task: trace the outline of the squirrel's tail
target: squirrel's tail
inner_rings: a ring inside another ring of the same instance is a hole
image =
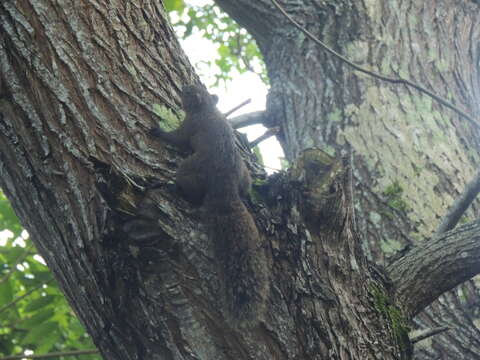
[[[215,246],[216,257],[221,262],[219,272],[221,276],[221,281],[227,307],[230,313],[237,319],[253,320],[261,316],[264,308],[268,293],[268,268],[266,259],[265,250],[261,245],[260,235],[253,219],[238,195],[233,199],[217,198],[206,197],[207,208],[210,212],[209,216],[211,224],[212,235]]]

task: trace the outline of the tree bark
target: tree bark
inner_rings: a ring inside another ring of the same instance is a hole
[[[356,72],[316,45],[284,18],[269,0],[257,1],[249,11],[240,11],[249,6],[249,1],[216,0],[218,4],[254,35],[264,56],[271,83],[267,107],[269,127],[278,125],[281,129],[279,139],[290,162],[303,150],[314,146],[335,155],[350,149],[355,153],[354,178],[358,226],[364,240],[363,246],[369,258],[381,264],[388,265],[388,258],[406,246],[411,246],[431,237],[449,207],[474,175],[478,161],[478,129],[423,94],[402,85],[386,83]],[[479,71],[480,52],[477,46],[480,35],[479,3],[472,1],[405,1],[373,2],[343,0],[334,2],[312,1],[279,2],[293,18],[333,49],[359,65],[388,76],[407,78],[445,98],[479,119],[480,76]],[[478,281],[471,281],[442,299],[442,316],[453,329],[428,340],[432,346],[422,347],[421,359],[456,358],[470,359],[473,353],[480,354],[479,343],[468,340],[478,337],[478,328],[472,324],[472,317],[479,319],[474,310],[480,302]],[[432,328],[445,325],[438,314],[426,312],[415,319],[415,327]],[[267,24],[275,24],[267,40],[256,33],[262,31],[254,20],[260,14]],[[478,216],[479,204],[475,201],[463,220],[473,220]]]
[[[246,202],[260,232],[258,254],[267,258],[268,293],[254,320],[234,317],[225,305],[219,255],[214,252],[216,239],[210,237],[203,209],[187,202],[171,184],[183,155],[170,146],[153,143],[145,133],[156,121],[175,122],[180,116],[179,91],[183,85],[197,80],[166,20],[165,13],[157,1],[63,2],[23,0],[0,3],[0,184],[105,359],[410,359],[412,348],[407,334],[410,318],[399,289],[409,289],[393,276],[393,282],[366,258],[359,234],[370,236],[365,226],[357,228],[352,187],[369,163],[356,157],[353,172],[350,155],[336,160],[324,152],[306,148],[340,136],[349,139],[347,124],[359,122],[359,115],[371,112],[360,100],[362,95],[388,91],[346,72],[337,62],[326,57],[272,13],[268,2],[223,2],[252,26],[265,17],[255,30],[268,63],[272,86],[267,113],[270,121],[282,126],[282,142],[293,165],[290,171],[257,183],[252,198]],[[335,19],[352,21],[336,35],[342,44],[363,37],[359,19],[370,14],[360,6],[355,17],[339,2],[336,15],[314,3],[313,8],[298,8],[312,25]],[[311,127],[315,119],[343,120],[338,114],[346,115],[345,129],[326,123],[330,130]],[[371,194],[373,190],[362,189],[359,203]],[[329,152],[341,152],[341,144],[325,148]],[[423,280],[412,276],[411,285]],[[338,86],[339,79],[349,86]]]
[[[78,2],[26,1],[3,1],[0,5],[0,32],[1,186],[11,201],[16,212],[63,289],[69,301],[106,359],[154,358],[169,352],[165,339],[158,341],[162,329],[142,326],[150,321],[147,309],[152,303],[139,301],[140,289],[126,286],[140,275],[131,264],[134,250],[117,232],[123,218],[114,214],[127,213],[133,209],[127,190],[142,191],[142,179],[156,177],[160,179],[171,178],[172,172],[163,151],[155,149],[144,131],[152,126],[156,111],[166,114],[180,110],[178,92],[183,82],[191,81],[195,76],[168,23],[164,9],[158,1],[126,2]],[[128,296],[127,291],[137,291],[131,316],[138,317],[133,321],[124,316],[126,310],[123,305]],[[116,209],[110,208],[98,189],[103,189],[116,203]]]
[[[395,295],[397,300],[410,315],[416,315],[428,305],[445,292],[468,280],[480,272],[480,263],[478,259],[480,255],[480,242],[478,238],[480,234],[479,221],[464,225],[437,238],[432,239],[419,246],[412,248],[409,252],[388,266],[391,279],[395,285]]]

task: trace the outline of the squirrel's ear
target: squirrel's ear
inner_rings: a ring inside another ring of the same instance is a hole
[[[211,95],[212,103],[213,101],[214,105],[218,105],[217,104],[219,100],[219,97],[216,95]]]

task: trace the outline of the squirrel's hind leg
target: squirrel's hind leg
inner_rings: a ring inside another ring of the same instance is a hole
[[[183,161],[176,175],[176,183],[189,201],[198,204],[202,204],[206,191],[206,185],[207,181],[203,162],[194,154]]]

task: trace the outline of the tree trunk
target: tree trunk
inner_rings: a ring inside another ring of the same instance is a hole
[[[479,159],[479,130],[426,95],[407,87],[378,80],[356,71],[326,52],[293,26],[272,4],[271,0],[256,1],[254,6],[248,1],[216,0],[220,5],[255,37],[263,53],[271,83],[267,111],[271,126],[281,126],[279,138],[290,162],[306,148],[317,147],[331,154],[339,154],[348,149],[355,154],[354,175],[356,206],[359,230],[363,237],[363,246],[369,258],[381,264],[388,264],[387,258],[403,248],[430,238],[450,205],[474,175]],[[315,1],[281,2],[288,14],[333,49],[359,65],[388,76],[410,79],[450,101],[478,119],[480,112],[480,70],[478,66],[480,59],[480,30],[479,3],[472,1],[393,1],[369,2],[344,0],[335,2]],[[478,338],[478,328],[470,322],[480,301],[480,291],[475,282],[471,281],[445,297],[430,310],[415,319],[416,327],[435,327],[447,324],[455,329],[430,339],[419,346],[418,357],[422,359],[469,359],[480,356],[480,342],[469,340]],[[475,202],[463,220],[474,220],[479,214],[479,203]]]
[[[420,96],[357,76],[321,52],[275,14],[268,2],[217,1],[253,31],[264,51],[272,84],[268,110],[270,121],[282,125],[281,140],[293,165],[290,171],[259,182],[247,204],[259,230],[257,253],[267,260],[268,291],[253,318],[242,319],[229,312],[222,289],[223,273],[217,264],[221,263],[202,208],[189,203],[170,185],[183,155],[170,146],[153,142],[146,134],[157,118],[170,123],[180,117],[179,91],[183,85],[197,80],[170,27],[160,4],[156,1],[64,2],[22,0],[0,2],[0,184],[105,359],[409,359],[412,348],[407,334],[410,317],[435,299],[434,284],[424,284],[422,296],[404,301],[406,295],[430,273],[432,279],[440,279],[449,265],[458,270],[448,283],[450,287],[473,276],[465,268],[466,264],[477,274],[480,251],[475,238],[480,224],[469,225],[460,237],[455,231],[438,240],[447,244],[461,237],[460,249],[449,245],[449,261],[419,271],[406,283],[400,275],[405,264],[421,270],[422,260],[411,255],[387,270],[389,275],[366,260],[359,233],[368,239],[381,231],[364,216],[358,233],[353,201],[353,182],[371,181],[372,187],[355,190],[360,211],[389,210],[385,224],[409,224],[407,216],[376,201],[380,184],[389,182],[373,176],[387,168],[387,159],[355,155],[354,172],[349,152],[337,160],[323,152],[306,148],[317,145],[332,153],[340,153],[342,141],[357,152],[361,147],[351,138],[354,125],[390,128],[402,120],[404,130],[418,125],[427,135],[430,129],[397,112],[387,117],[387,103],[399,96],[402,105],[426,116],[432,113],[433,124],[448,117],[437,108]],[[308,14],[307,24],[322,24],[320,35],[335,26],[336,34],[328,36],[329,42],[353,53],[365,48],[364,40],[378,34],[360,24],[388,10],[346,7],[346,2],[331,8],[299,8],[297,15]],[[469,139],[460,129],[449,137],[463,171],[471,166],[463,148]],[[388,65],[401,62],[390,53],[369,48],[365,55],[388,56]],[[380,135],[366,136],[365,141],[380,143]],[[385,116],[373,117],[370,102]],[[349,24],[345,29],[335,25],[342,20]],[[431,164],[419,174],[433,173]],[[440,122],[436,125],[447,132],[448,124]],[[435,147],[445,144],[429,137]],[[424,248],[426,256],[432,256],[431,248]],[[372,158],[380,165],[372,168]],[[440,78],[453,75],[446,71]]]

